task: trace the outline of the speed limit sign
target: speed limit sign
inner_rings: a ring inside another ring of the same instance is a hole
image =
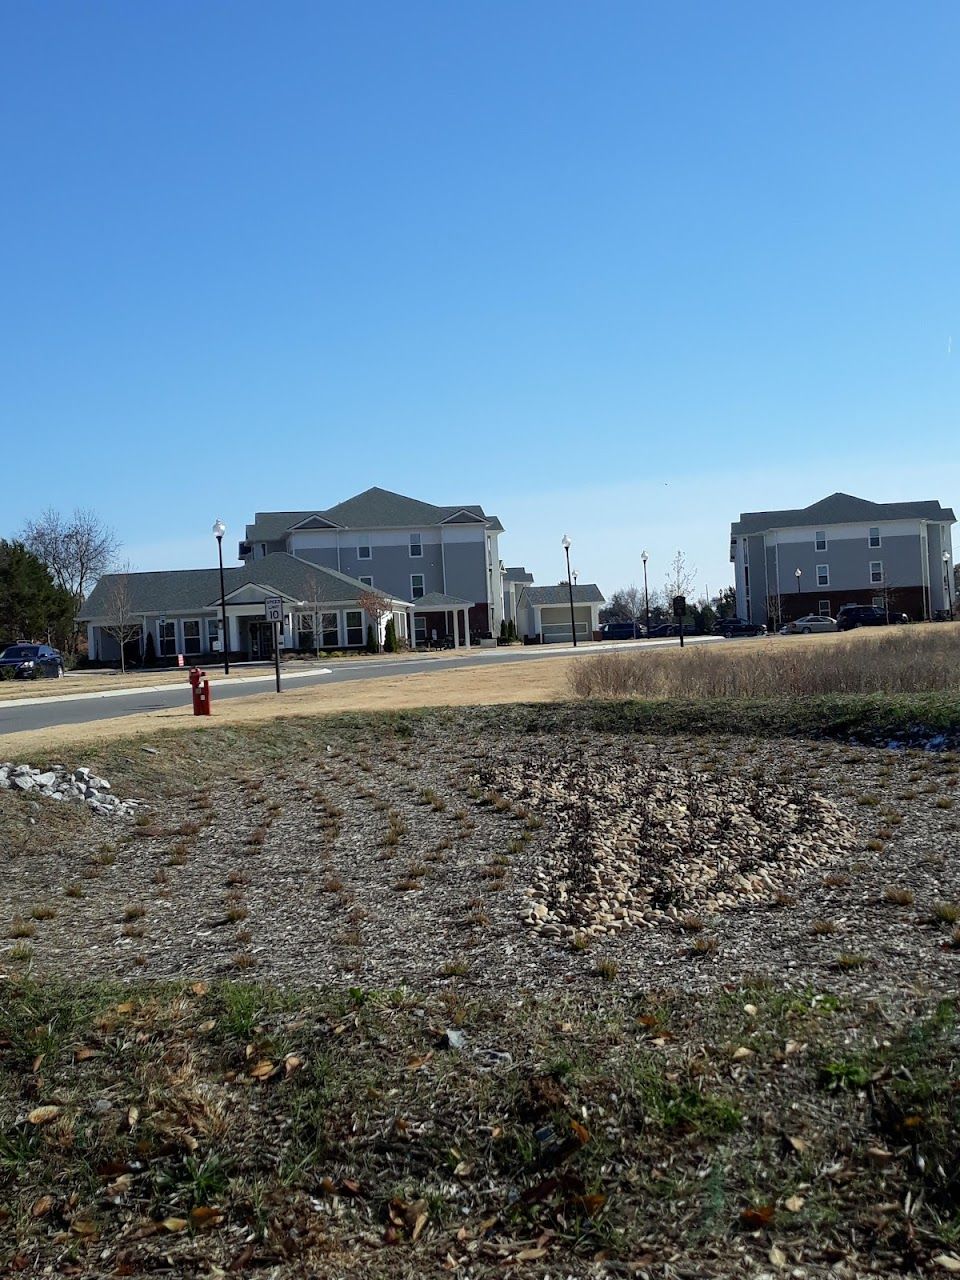
[[[265,620],[271,623],[281,623],[283,619],[283,603],[281,597],[267,597],[264,602]]]

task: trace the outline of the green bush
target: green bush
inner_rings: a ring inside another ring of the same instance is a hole
[[[394,653],[398,652],[399,648],[394,617],[391,616],[387,622],[385,630],[384,648],[387,653]]]

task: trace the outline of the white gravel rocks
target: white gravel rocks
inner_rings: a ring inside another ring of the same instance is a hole
[[[96,775],[88,768],[82,767],[70,772],[64,767],[58,765],[46,770],[16,763],[0,763],[0,790],[9,790],[36,797],[43,797],[60,802],[84,803],[103,817],[130,818],[142,802],[130,799],[123,800],[113,795],[109,781]]]

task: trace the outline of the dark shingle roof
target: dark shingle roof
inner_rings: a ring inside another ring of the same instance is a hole
[[[569,604],[569,589],[567,583],[554,586],[525,587],[521,597],[523,601],[540,606]],[[573,586],[573,604],[604,603],[605,599],[596,583]]]
[[[248,585],[265,587],[287,598],[333,605],[355,603],[362,593],[371,590],[365,584],[336,571],[311,564],[285,553],[277,552],[253,561],[249,565],[224,569],[224,586],[228,598],[239,589]],[[220,602],[219,571],[211,569],[144,572],[127,574],[130,614],[181,613],[188,610],[205,611]],[[107,574],[100,579],[78,615],[78,621],[94,621],[109,614],[111,592],[116,579],[123,575]]]
[[[434,592],[413,600],[414,611],[436,611],[472,607],[474,602],[457,597],[438,592]]]
[[[316,515],[336,526],[347,529],[423,527],[438,525],[462,512],[475,517],[494,531],[503,531],[498,517],[486,515],[481,506],[468,504],[438,506],[407,497],[378,487],[373,487],[328,509],[292,512],[257,512],[253,523],[246,526],[246,541],[269,541],[281,538],[291,527]]]
[[[951,508],[943,508],[938,501],[876,503],[843,493],[837,492],[805,508],[788,510],[741,513],[740,519],[731,525],[731,534],[746,534],[761,533],[774,528],[801,527],[822,524],[837,524],[908,519],[922,519],[954,522],[956,518]]]
[[[519,567],[505,568],[503,571],[503,577],[508,581],[533,584],[534,579],[533,574],[526,571],[524,567]]]

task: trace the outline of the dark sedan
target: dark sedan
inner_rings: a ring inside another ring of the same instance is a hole
[[[11,670],[16,678],[36,679],[45,677],[60,678],[64,673],[64,665],[61,653],[49,645],[20,643],[5,647],[0,654],[0,669]]]
[[[719,619],[715,629],[727,639],[745,636],[762,636],[767,634],[766,625],[753,623],[738,617]]]

